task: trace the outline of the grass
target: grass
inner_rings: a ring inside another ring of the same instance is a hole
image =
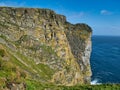
[[[63,86],[51,84],[49,83],[50,84],[46,83],[42,83],[31,80],[27,80],[26,82],[27,86],[27,90],[120,90],[120,84],[109,84],[95,85],[83,85],[69,86]]]
[[[41,63],[39,64],[35,64],[34,60],[32,60],[32,59],[27,57],[23,55],[18,52],[17,51],[17,56],[19,56],[25,63],[29,64],[30,68],[29,66],[29,70],[34,72],[34,70],[36,70],[38,74],[39,74],[42,79],[47,80],[51,79],[52,74],[53,76],[54,71],[55,70],[53,70],[47,65]],[[46,71],[47,71],[47,72],[46,73]]]
[[[4,81],[5,84],[6,79],[8,83],[10,81],[11,82],[15,81],[13,82],[19,82],[26,81],[25,77],[26,78],[27,76],[27,79],[30,78],[34,80],[34,79],[38,81],[40,80],[47,81],[51,79],[53,74],[54,74],[54,70],[53,70],[47,65],[40,63],[41,64],[36,64],[31,58],[27,58],[29,57],[23,55],[18,52],[16,52],[18,53],[14,52],[8,48],[4,45],[0,44],[3,46],[1,50],[0,48],[0,80],[1,80],[0,82],[0,86],[5,86],[1,83],[3,82],[1,79],[5,79]],[[8,57],[10,59],[8,60],[4,60],[4,57]],[[17,78],[19,76],[17,75],[19,72],[20,76],[21,77]],[[25,64],[29,65],[27,66],[21,62],[27,63]],[[20,60],[17,59],[21,58],[20,59]],[[20,61],[21,59],[22,61],[22,62]],[[5,50],[6,52],[3,51]],[[4,54],[5,53],[7,54]]]
[[[10,61],[7,61],[3,60],[1,56],[0,55],[0,60],[1,64],[0,69],[0,86],[5,86],[3,85],[7,82],[14,82],[18,83],[24,81],[22,80],[26,77],[26,73],[23,71],[25,70],[23,70],[19,67],[15,65]]]

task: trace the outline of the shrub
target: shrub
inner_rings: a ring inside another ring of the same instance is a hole
[[[5,53],[6,52],[2,49],[0,49],[0,56],[3,57],[4,57]]]
[[[7,40],[7,37],[5,35],[1,34],[0,37],[5,40]]]

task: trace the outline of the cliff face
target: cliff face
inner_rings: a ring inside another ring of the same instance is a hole
[[[88,25],[84,24],[76,24],[74,25],[67,22],[65,16],[56,14],[55,12],[48,9],[44,9],[22,8],[16,8],[4,7],[0,7],[0,44],[1,48],[0,49],[0,53],[3,49],[4,54],[0,56],[1,61],[13,62],[11,63],[15,65],[14,66],[19,68],[27,74],[27,78],[31,78],[38,81],[43,82],[52,82],[56,84],[68,85],[83,84],[90,83],[90,79],[91,73],[89,58],[90,60],[91,46],[91,35],[92,31],[90,27]],[[14,61],[11,57],[15,57]]]

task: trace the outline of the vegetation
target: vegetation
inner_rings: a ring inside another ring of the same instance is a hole
[[[112,84],[114,85],[110,84],[104,84],[102,85],[81,85],[68,87],[63,87],[63,89],[61,90],[119,90],[120,89],[120,85],[116,85]]]
[[[5,53],[6,52],[2,49],[0,49],[0,56],[3,57]]]
[[[7,40],[7,37],[5,35],[1,34],[0,37],[1,38],[5,40]]]
[[[95,85],[84,85],[70,86],[62,86],[50,84],[45,84],[30,80],[28,80],[26,81],[27,85],[27,90],[120,90],[120,85],[118,84],[109,84]]]
[[[7,83],[16,82],[14,83],[19,83],[24,82],[27,75],[26,72],[19,67],[13,64],[12,62],[3,60],[1,56],[0,57],[0,89],[6,87]]]
[[[34,81],[32,81],[30,79],[34,80],[35,78],[37,81],[41,80],[46,81],[51,79],[54,72],[54,70],[53,70],[47,65],[41,63],[37,64],[36,64],[33,62],[35,61],[30,58],[23,55],[18,52],[17,53],[12,51],[13,50],[8,49],[5,45],[1,44],[0,45],[0,90],[5,87],[9,83],[16,83],[18,84],[23,82],[27,83],[29,89],[31,86],[32,83],[34,85],[32,85],[32,86],[37,87],[35,86],[39,84],[37,83],[34,84],[33,83],[33,82],[36,82]],[[30,84],[30,81],[32,82]]]

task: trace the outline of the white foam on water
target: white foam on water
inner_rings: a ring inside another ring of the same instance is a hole
[[[91,85],[100,85],[102,83],[99,83],[99,79],[93,79],[95,80],[91,81]]]

